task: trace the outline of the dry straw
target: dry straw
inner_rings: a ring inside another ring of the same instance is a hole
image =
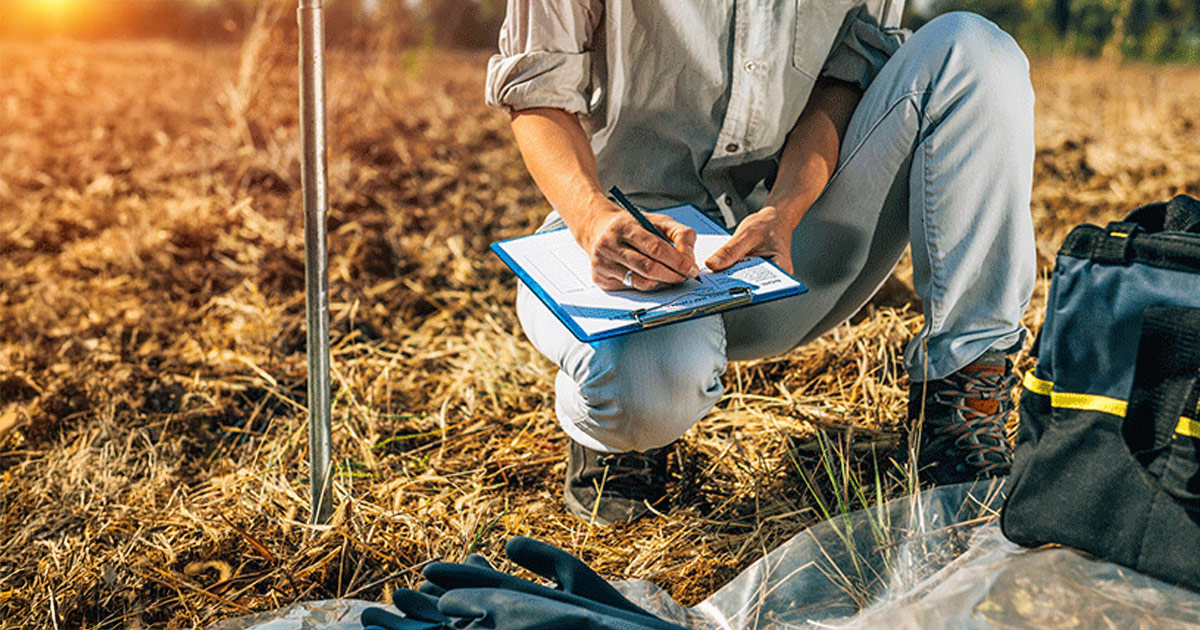
[[[482,106],[483,57],[438,52],[405,56],[403,65],[335,51],[330,61],[331,268],[337,511],[329,527],[306,526],[302,249],[294,60],[292,50],[252,38],[245,50],[158,43],[0,45],[0,435],[0,627],[187,628],[300,600],[339,597],[383,599],[397,586],[414,585],[423,562],[480,552],[493,559],[509,534],[535,535],[578,554],[609,578],[648,577],[688,604],[698,601],[770,549],[823,516],[895,496],[909,483],[892,463],[907,382],[898,357],[920,322],[905,263],[872,306],[821,340],[776,359],[731,366],[727,394],[713,413],[686,436],[675,458],[670,508],[664,516],[609,530],[591,528],[565,515],[559,505],[564,441],[552,415],[552,368],[522,337],[512,309],[515,280],[485,249],[490,241],[531,231],[548,209],[522,168],[503,115]],[[1043,275],[1064,232],[1079,221],[1108,221],[1137,203],[1185,191],[1199,195],[1200,74],[1194,69],[1041,61],[1035,64],[1039,147],[1033,208]],[[1041,320],[1043,279],[1026,323]]]

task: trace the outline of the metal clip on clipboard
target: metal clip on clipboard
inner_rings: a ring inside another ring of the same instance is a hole
[[[631,311],[629,315],[643,328],[647,328],[666,324],[690,318],[695,316],[707,314],[750,303],[753,298],[750,287],[740,286],[728,289],[728,295],[721,299],[706,303],[695,308],[672,311],[661,311],[669,307],[685,295],[663,304]]]

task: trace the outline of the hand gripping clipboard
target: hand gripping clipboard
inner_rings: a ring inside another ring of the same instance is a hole
[[[804,294],[808,288],[770,261],[755,257],[747,258],[720,272],[703,272],[701,278],[655,292],[645,293],[632,290],[606,292],[591,281],[590,260],[567,230],[559,229],[492,243],[491,249],[573,334],[579,341],[590,342],[692,319],[764,302]],[[660,211],[697,232],[696,257],[699,264],[731,237],[729,233],[690,204]]]

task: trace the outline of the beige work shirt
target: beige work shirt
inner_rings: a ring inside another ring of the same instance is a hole
[[[898,26],[904,0],[509,0],[499,40],[499,53],[490,59],[485,96],[489,105],[511,111],[540,107],[558,108],[577,114],[595,152],[602,186],[618,185],[638,203],[650,208],[689,203],[720,217],[730,228],[756,208],[736,169],[774,162],[820,75],[867,86],[904,38]]]

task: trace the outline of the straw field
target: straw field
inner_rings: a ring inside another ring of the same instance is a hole
[[[336,513],[329,527],[307,526],[304,300],[294,51],[280,41],[260,36],[239,47],[187,46],[166,42],[0,44],[0,628],[192,628],[301,600],[343,597],[382,600],[396,587],[415,584],[422,562],[479,552],[494,559],[508,535],[531,534],[577,553],[609,578],[651,578],[687,605],[702,599],[756,558],[824,515],[902,493],[906,482],[893,462],[907,379],[898,361],[906,339],[920,326],[920,307],[906,283],[907,263],[865,311],[818,342],[774,359],[730,366],[727,394],[713,413],[686,436],[672,461],[671,503],[664,516],[612,529],[589,528],[560,508],[565,439],[552,416],[553,369],[522,337],[513,311],[515,279],[485,248],[491,241],[530,232],[548,210],[520,163],[504,115],[482,105],[484,55],[426,51],[387,55],[333,52],[329,64],[331,214],[330,223]],[[1034,63],[1038,152],[1033,207],[1043,276],[1065,231],[1080,221],[1110,221],[1138,203],[1200,190],[1200,69],[1049,60]],[[1043,305],[1044,279],[1026,319],[1035,328]]]

